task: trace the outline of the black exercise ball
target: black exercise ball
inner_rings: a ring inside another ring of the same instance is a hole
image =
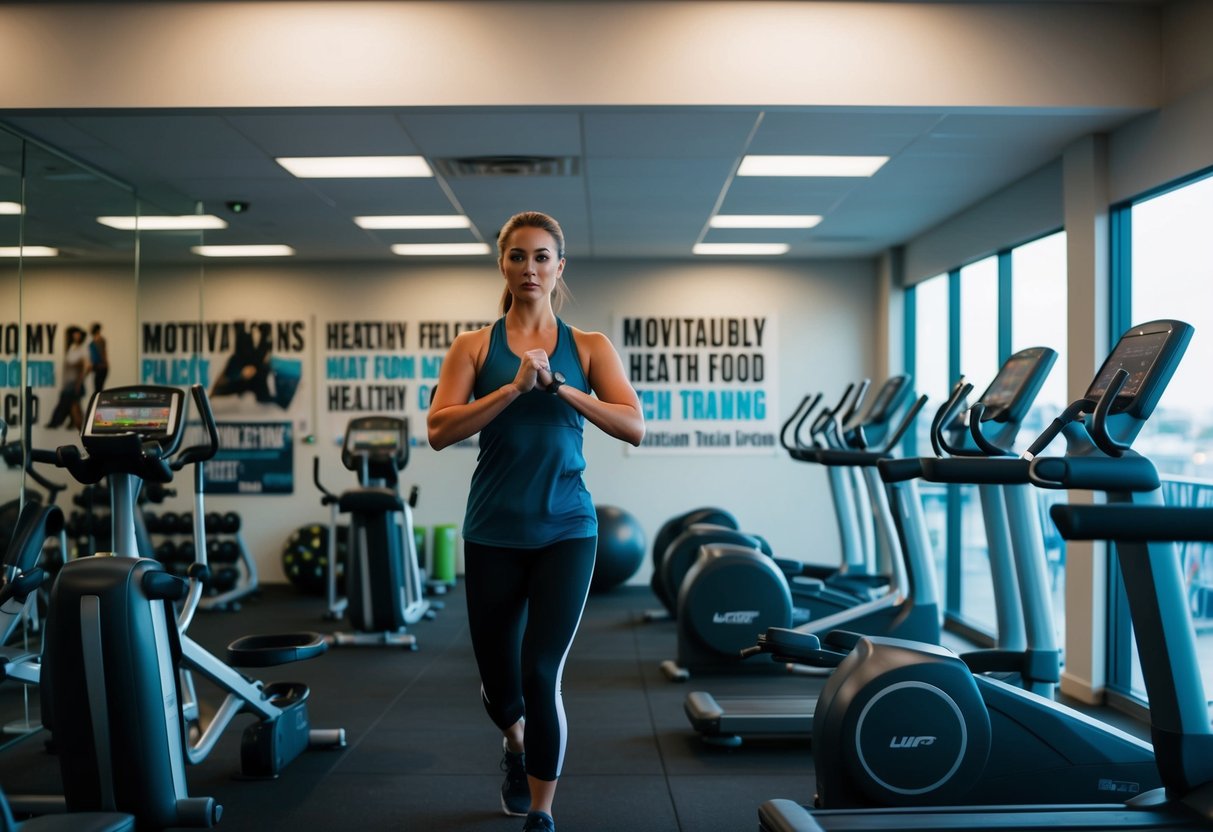
[[[306,594],[323,595],[326,587],[327,551],[327,528],[318,524],[311,524],[300,528],[291,534],[283,551],[282,559],[283,571],[292,585]]]
[[[596,562],[590,590],[597,592],[609,590],[625,582],[637,571],[644,559],[647,545],[644,531],[637,519],[630,513],[618,507],[604,505],[595,507],[598,520],[598,536]]]

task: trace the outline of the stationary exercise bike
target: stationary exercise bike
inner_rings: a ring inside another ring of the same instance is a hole
[[[341,457],[345,468],[358,473],[359,487],[335,495],[324,487],[319,478],[320,458],[314,460],[314,481],[331,513],[328,537],[328,565],[326,576],[330,618],[346,616],[356,629],[354,633],[333,633],[330,638],[334,645],[388,645],[416,649],[416,637],[405,630],[407,626],[434,615],[432,603],[424,597],[424,584],[417,556],[412,514],[419,490],[414,486],[408,500],[401,499],[398,474],[407,464],[409,457],[408,420],[390,416],[371,416],[352,419],[346,430]],[[338,600],[336,586],[337,520],[338,512],[350,514],[345,575],[346,597]]]
[[[311,729],[307,713],[308,688],[302,683],[257,681],[232,668],[264,667],[312,658],[325,652],[325,641],[314,632],[245,637],[229,645],[226,664],[205,650],[185,633],[201,596],[206,576],[201,462],[213,456],[218,446],[217,430],[204,389],[196,385],[191,392],[208,441],[180,451],[185,423],[185,399],[181,390],[172,387],[140,386],[108,389],[93,395],[81,436],[86,456],[73,444],[56,450],[57,463],[85,485],[109,478],[114,553],[70,560],[55,582],[46,629],[41,680],[43,718],[56,743],[69,811],[117,809],[135,814],[141,827],[211,826],[221,811],[212,798],[190,798],[186,790],[185,765],[206,758],[224,729],[242,712],[257,718],[243,733],[240,770],[248,777],[275,777],[305,749],[345,745],[344,731]],[[167,573],[158,561],[138,557],[134,516],[141,482],[167,483],[186,465],[195,466],[195,549],[200,562],[190,566],[188,581]],[[186,737],[178,672],[203,675],[227,694],[195,742]]]

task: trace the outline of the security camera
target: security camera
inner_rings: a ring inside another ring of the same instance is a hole
[[[227,209],[232,213],[237,214],[246,213],[250,208],[250,204],[245,201],[230,201],[226,202]]]

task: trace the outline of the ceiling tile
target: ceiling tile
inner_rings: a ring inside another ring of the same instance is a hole
[[[579,156],[582,152],[580,117],[577,112],[532,112],[499,111],[486,113],[406,114],[400,116],[399,121],[425,155],[431,158],[503,155]]]

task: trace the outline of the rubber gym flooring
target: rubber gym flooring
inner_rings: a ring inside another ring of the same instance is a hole
[[[345,727],[349,746],[342,750],[305,752],[275,781],[239,780],[239,735],[252,718],[239,717],[207,760],[189,771],[190,794],[214,796],[225,808],[218,830],[459,830],[463,832],[517,832],[522,821],[499,813],[500,737],[482,709],[461,587],[455,588],[434,620],[415,624],[418,651],[379,647],[336,648],[315,660],[256,672],[259,679],[304,681],[311,687],[309,711],[313,727]],[[750,741],[736,750],[708,746],[689,728],[681,708],[686,692],[700,687],[725,694],[761,690],[791,696],[803,690],[803,681],[781,674],[757,677],[701,677],[680,685],[667,682],[658,669],[659,661],[675,656],[676,632],[673,622],[642,623],[642,611],[656,605],[648,587],[625,587],[608,594],[592,595],[565,669],[563,691],[570,728],[569,747],[554,812],[560,832],[691,830],[709,832],[755,829],[757,805],[772,796],[810,800],[813,788],[812,758],[808,742]],[[243,634],[336,629],[321,617],[322,601],[273,585],[237,613],[198,613],[191,634],[219,656],[229,641]],[[46,732],[38,732],[0,749],[0,783],[9,794],[58,792],[58,762],[43,749]],[[20,717],[23,699],[20,684],[0,684],[0,722]],[[200,682],[200,695],[217,700]]]

